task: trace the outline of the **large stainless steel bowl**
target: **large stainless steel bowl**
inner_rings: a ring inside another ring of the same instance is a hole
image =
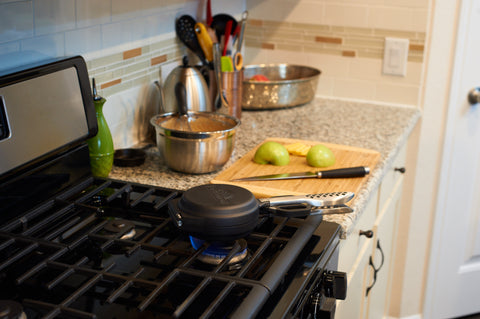
[[[151,118],[150,123],[155,127],[156,133],[156,142],[162,156],[164,157],[166,165],[173,170],[181,172],[197,174],[213,172],[222,168],[224,164],[228,161],[234,148],[234,144],[236,129],[240,122],[239,120],[233,117],[219,113],[201,112],[188,112],[188,119],[183,117],[177,113],[167,113],[157,115]]]
[[[259,65],[249,65],[244,68],[243,92],[242,105],[242,109],[273,109],[297,106],[308,103],[314,98],[317,87],[319,77],[322,72],[317,69],[306,66],[287,64],[263,64]],[[261,74],[266,76],[271,81],[265,82],[248,80],[257,74]]]

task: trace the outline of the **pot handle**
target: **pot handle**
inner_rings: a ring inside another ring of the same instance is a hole
[[[309,215],[313,209],[313,206],[307,203],[298,203],[294,204],[284,204],[284,205],[268,207],[266,211],[269,217],[277,216],[282,217],[289,217],[293,218],[300,217],[305,217]]]
[[[354,212],[350,207],[345,205],[321,207],[315,207],[310,204],[306,203],[298,203],[296,204],[288,204],[277,206],[269,207],[267,208],[268,216],[271,217],[275,216],[295,218],[312,216],[317,215],[326,215],[345,214]]]
[[[166,113],[165,108],[165,98],[163,88],[159,81],[155,81],[154,83],[157,88],[160,95],[160,105],[159,109],[160,113]]]

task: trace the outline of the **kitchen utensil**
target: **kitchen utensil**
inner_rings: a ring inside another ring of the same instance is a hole
[[[242,19],[240,23],[240,31],[238,37],[236,41],[236,52],[239,53],[240,53],[242,48],[243,42],[244,33],[247,20],[248,16],[248,11],[244,11],[242,15]]]
[[[237,70],[237,71],[242,69],[243,67],[243,56],[240,52],[236,52],[233,59],[234,69]]]
[[[369,173],[369,167],[361,166],[353,167],[312,172],[311,171],[307,172],[285,173],[279,174],[274,174],[257,176],[235,179],[232,181],[257,181],[280,180],[293,179],[316,178],[349,178],[362,177]]]
[[[206,22],[208,27],[210,27],[212,23],[213,19],[212,14],[211,4],[211,0],[207,0],[206,9]]]
[[[207,184],[191,188],[183,193],[181,197],[169,201],[169,213],[178,228],[197,238],[212,241],[232,241],[247,236],[258,224],[259,215],[273,213],[286,215],[290,212],[296,216],[306,216],[318,210],[326,212],[328,207],[342,206],[353,198],[355,194],[348,192],[343,192],[316,194],[301,196],[284,196],[277,198],[266,198],[257,200],[251,192],[244,188],[237,186],[225,184]],[[351,210],[345,208],[344,212]],[[271,207],[275,208],[269,211]]]
[[[249,65],[244,67],[243,97],[242,108],[247,109],[256,110],[286,108],[301,105],[309,102],[314,98],[317,87],[319,77],[321,73],[318,69],[306,66],[287,64],[263,64],[261,65]],[[268,82],[252,81],[248,79],[258,74],[265,75],[269,80]]]
[[[234,148],[236,129],[241,122],[237,119],[228,115],[218,113],[206,112],[188,112],[189,124],[192,130],[180,130],[183,128],[178,126],[179,113],[170,113],[160,114],[153,117],[149,122],[155,127],[157,145],[168,167],[176,171],[196,174],[207,173],[219,170],[229,160]]]
[[[205,55],[200,45],[195,32],[195,26],[196,22],[194,18],[188,15],[183,15],[177,19],[175,25],[175,29],[177,36],[192,52],[196,54],[204,65],[208,65]]]
[[[307,140],[275,137],[271,137],[261,141],[254,147],[253,147],[240,158],[223,170],[209,182],[219,184],[230,184],[240,186],[248,189],[258,198],[276,196],[286,194],[294,194],[298,195],[312,193],[335,192],[339,190],[353,192],[358,194],[365,185],[371,182],[370,178],[349,178],[327,179],[301,179],[266,181],[231,181],[234,179],[251,176],[295,172],[300,172],[314,170],[307,163],[304,156],[290,156],[290,162],[287,166],[259,165],[253,161],[254,156],[257,149],[260,145],[268,141],[274,141],[284,145],[296,143],[300,143],[310,146],[321,144],[326,146],[331,149],[336,158],[336,162],[332,169],[344,167],[366,166],[370,168],[371,174],[375,169],[382,155],[378,151],[346,145],[328,143],[324,141]],[[290,121],[287,120],[279,125],[284,125]]]
[[[224,72],[230,72],[234,71],[234,68],[232,58],[229,56],[222,56],[221,59],[221,71]]]
[[[206,60],[210,62],[213,61],[213,53],[212,48],[213,44],[212,40],[209,35],[206,26],[202,23],[198,22],[195,26],[195,32],[197,36],[197,38],[206,58]]]
[[[225,29],[228,21],[232,21],[232,26],[231,30],[234,31],[237,26],[237,21],[231,15],[225,14],[216,14],[213,18],[211,26],[215,30],[217,38],[218,39],[220,40],[221,38],[225,33]]]
[[[145,161],[146,157],[146,153],[143,149],[127,148],[125,149],[121,149],[115,150],[114,155],[114,165],[121,167],[131,167],[138,166],[142,165]]]
[[[217,95],[214,104],[216,108],[220,111],[228,109],[229,105],[226,98],[222,83],[221,60],[221,55],[220,46],[218,42],[213,44],[214,65],[215,77],[217,85]]]
[[[168,75],[162,88],[161,84],[157,81],[154,82],[160,93],[161,99],[160,113],[178,112],[179,108],[177,97],[175,95],[175,87],[177,83],[182,83],[186,91],[186,101],[187,111],[211,112],[215,111],[214,106],[211,101],[208,87],[204,77],[197,68],[189,66],[187,56],[183,56],[183,65],[174,68]]]
[[[230,36],[232,32],[232,20],[228,20],[226,24],[224,38],[224,45],[222,57],[227,55],[228,46],[229,46],[228,44],[230,40]]]
[[[192,128],[190,124],[190,118],[187,110],[186,99],[186,93],[184,85],[182,83],[178,82],[175,87],[175,94],[179,108],[179,116],[177,120],[179,123],[175,129],[177,129],[183,131],[192,131]]]

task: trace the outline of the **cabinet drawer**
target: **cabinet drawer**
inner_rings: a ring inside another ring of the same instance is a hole
[[[373,230],[373,228],[376,216],[378,197],[378,192],[375,192],[374,195],[367,204],[366,208],[354,227],[353,232],[344,240],[340,240],[339,261],[339,270],[349,273],[356,259],[361,257],[358,255],[361,248],[366,241],[373,241],[373,238],[368,238],[364,235],[360,235],[360,231],[364,231]]]
[[[400,150],[392,165],[388,169],[388,171],[383,179],[379,189],[379,209],[377,213],[378,214],[381,212],[385,204],[385,203],[392,194],[393,189],[396,183],[399,179],[403,179],[404,174],[399,171],[394,169],[405,168],[406,162],[406,149],[407,145],[405,144]]]

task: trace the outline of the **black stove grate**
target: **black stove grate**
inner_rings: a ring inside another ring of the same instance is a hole
[[[189,237],[176,229],[168,214],[167,202],[182,193],[168,189],[112,180],[97,179],[90,177],[26,212],[21,216],[0,226],[0,286],[5,287],[0,294],[0,299],[14,300],[22,303],[29,318],[41,317],[50,318],[114,318],[143,317],[214,318],[227,318],[238,312],[248,317],[248,313],[255,314],[277,286],[306,242],[311,239],[315,224],[306,231],[298,232],[299,228],[306,229],[304,219],[268,218],[261,219],[257,228],[246,238],[248,255],[244,259],[234,263],[230,262],[244,247],[237,242],[232,243],[227,256],[215,264],[206,264],[200,257],[209,244],[205,243],[197,250],[192,247]]]

